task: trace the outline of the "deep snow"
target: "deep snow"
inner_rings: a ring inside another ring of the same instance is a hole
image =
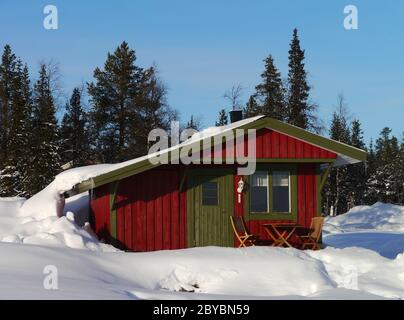
[[[240,249],[211,247],[144,253],[127,253],[119,251],[108,245],[99,243],[86,222],[88,218],[87,206],[88,198],[85,194],[73,197],[66,202],[64,217],[56,218],[57,195],[101,168],[92,167],[69,170],[58,176],[52,184],[29,200],[17,198],[0,199],[0,298],[6,299],[72,299],[240,299],[357,299],[404,298],[404,208],[386,204],[356,207],[345,215],[326,219],[324,241],[329,247],[319,251],[258,247]],[[46,290],[42,284],[46,276],[43,271],[50,264],[58,269],[58,290]]]

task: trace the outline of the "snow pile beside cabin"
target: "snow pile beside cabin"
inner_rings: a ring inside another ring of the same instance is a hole
[[[404,251],[404,207],[391,204],[380,203],[376,203],[371,206],[358,206],[353,208],[345,214],[334,217],[327,217],[324,227],[323,240],[327,245],[339,248],[356,247],[366,248],[374,251],[385,257],[392,259]]]
[[[82,212],[88,205],[88,196],[85,194],[79,195],[67,200],[64,210],[65,215],[60,218],[57,215],[57,208],[60,203],[60,194],[71,189],[73,185],[85,179],[91,174],[100,170],[104,170],[107,166],[103,165],[72,169],[59,174],[51,184],[28,200],[21,198],[0,198],[0,241],[7,242],[42,245],[49,246],[62,246],[79,249],[87,249],[99,251],[116,251],[111,246],[99,243],[92,231],[88,223],[88,212]],[[79,227],[76,222],[79,221],[83,227]]]
[[[356,206],[346,213],[342,215],[327,218],[324,229],[326,232],[333,233],[359,231],[372,230],[383,231],[404,232],[404,207],[396,205],[377,202],[371,206]]]

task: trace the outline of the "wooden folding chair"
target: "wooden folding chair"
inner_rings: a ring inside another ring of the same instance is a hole
[[[297,236],[302,242],[302,249],[308,249],[317,250],[321,248],[319,241],[322,233],[322,229],[324,221],[324,217],[313,217],[311,223],[309,230],[308,228],[308,233],[304,235],[297,235]]]
[[[239,242],[240,242],[239,247],[255,246],[258,242],[260,240],[258,236],[251,234],[248,230],[243,217],[241,216],[230,216],[231,222],[233,229],[234,233],[236,236]]]

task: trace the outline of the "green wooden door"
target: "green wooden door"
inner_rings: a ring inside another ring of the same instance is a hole
[[[190,213],[189,234],[190,246],[233,246],[233,237],[230,222],[230,217],[233,213],[233,192],[232,175],[224,173],[212,174],[212,171],[207,172],[201,171],[192,175],[192,181],[191,198]]]

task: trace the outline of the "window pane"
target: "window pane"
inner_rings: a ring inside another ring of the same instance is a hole
[[[290,212],[290,172],[286,171],[273,171],[272,178],[272,182],[273,204],[273,212]]]
[[[268,212],[268,176],[266,172],[257,172],[252,176],[251,183],[251,212]]]
[[[218,183],[216,182],[206,182],[202,183],[202,205],[218,205]]]

